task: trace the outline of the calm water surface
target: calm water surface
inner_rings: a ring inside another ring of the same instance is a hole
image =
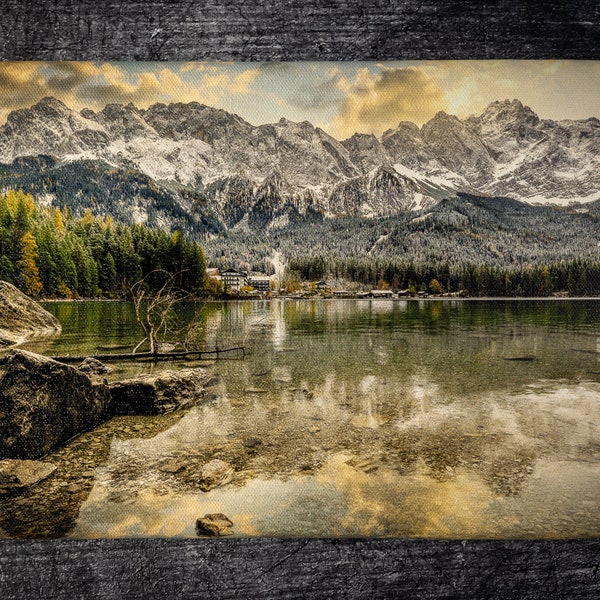
[[[156,417],[118,417],[47,458],[59,465],[55,476],[22,496],[0,499],[0,527],[4,535],[46,537],[194,536],[195,520],[207,513],[224,512],[234,523],[234,536],[404,536],[466,538],[568,538],[600,535],[600,301],[288,301],[187,304],[181,314],[183,321],[200,311],[202,344],[208,348],[243,344],[251,350],[244,359],[201,363],[211,376],[204,401],[189,411]],[[62,337],[26,346],[48,355],[128,351],[140,338],[129,303],[55,303],[47,306],[63,323]],[[197,484],[201,466],[216,457],[235,466],[234,481],[204,494]],[[119,378],[153,368],[143,364],[120,364],[110,377]]]

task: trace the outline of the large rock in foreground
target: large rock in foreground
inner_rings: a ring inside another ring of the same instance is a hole
[[[47,335],[53,335],[61,332],[61,326],[59,321],[37,303],[20,291],[15,286],[0,280],[0,347],[22,343],[29,338]]]
[[[105,419],[110,402],[110,391],[107,383],[99,378],[91,378],[72,367],[26,351],[13,350],[8,357],[4,375],[0,379],[0,458],[17,458],[34,459],[43,456],[76,435],[93,428]]]
[[[142,375],[136,378],[113,383],[110,388],[112,397],[111,408],[112,414],[156,414],[167,413],[196,403],[204,396],[204,383],[206,379],[206,372],[202,369],[194,368],[177,370],[168,370],[153,374]]]

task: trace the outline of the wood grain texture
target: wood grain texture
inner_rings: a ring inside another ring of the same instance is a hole
[[[189,60],[202,59],[239,60],[317,60],[472,58],[600,58],[599,3],[595,0],[572,2],[557,0],[518,1],[506,0],[421,1],[393,0],[264,0],[260,2],[253,0],[50,0],[43,2],[32,0],[2,0],[0,26],[0,54],[6,59],[71,60]]]
[[[112,598],[178,600],[224,598],[511,598],[523,600],[534,598],[600,598],[599,556],[600,541],[534,542],[473,542],[417,540],[233,540],[127,540],[34,542],[12,541],[3,543],[0,558],[0,590],[3,598],[44,599],[83,598],[91,600]]]
[[[203,1],[147,0],[114,1],[84,0],[3,0],[0,10],[0,57],[5,60],[192,60],[196,59],[245,60],[309,60],[473,58],[600,58],[600,4],[596,1],[435,1],[350,0],[334,3],[325,0]],[[600,540],[555,541],[311,540],[209,540],[0,541],[0,597],[8,600],[70,598],[103,599],[284,598],[600,598]]]

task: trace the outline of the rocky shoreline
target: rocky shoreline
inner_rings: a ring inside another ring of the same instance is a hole
[[[48,478],[55,470],[56,466],[40,459],[64,447],[74,438],[95,429],[112,418],[122,415],[157,415],[170,413],[199,402],[204,396],[206,373],[201,367],[169,370],[111,383],[104,377],[112,369],[93,358],[86,358],[77,368],[31,352],[9,348],[33,338],[60,334],[62,329],[59,321],[36,302],[7,282],[0,281],[0,350],[5,349],[0,362],[0,493],[20,493]]]
[[[0,459],[39,459],[77,435],[90,430],[112,417],[123,414],[145,415],[167,413],[192,404],[203,397],[206,374],[204,369],[196,368],[162,371],[158,374],[143,375],[133,379],[110,383],[103,376],[106,369],[100,362],[91,367],[87,360],[78,368],[24,350],[12,350],[6,357],[3,374],[0,378]]]

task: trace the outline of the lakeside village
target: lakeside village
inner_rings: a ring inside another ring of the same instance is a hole
[[[367,298],[407,298],[414,297],[425,298],[433,296],[438,297],[467,297],[466,291],[452,292],[444,292],[440,283],[435,279],[431,280],[427,288],[418,290],[414,287],[401,290],[392,290],[385,281],[379,282],[377,286],[369,288],[353,281],[343,288],[336,282],[323,280],[319,281],[302,281],[296,277],[286,277],[282,279],[276,275],[267,275],[263,273],[250,273],[246,271],[229,268],[222,271],[217,268],[208,268],[206,271],[209,289],[216,295],[239,298],[258,298],[267,299],[276,297],[287,298],[350,298],[354,299]]]

